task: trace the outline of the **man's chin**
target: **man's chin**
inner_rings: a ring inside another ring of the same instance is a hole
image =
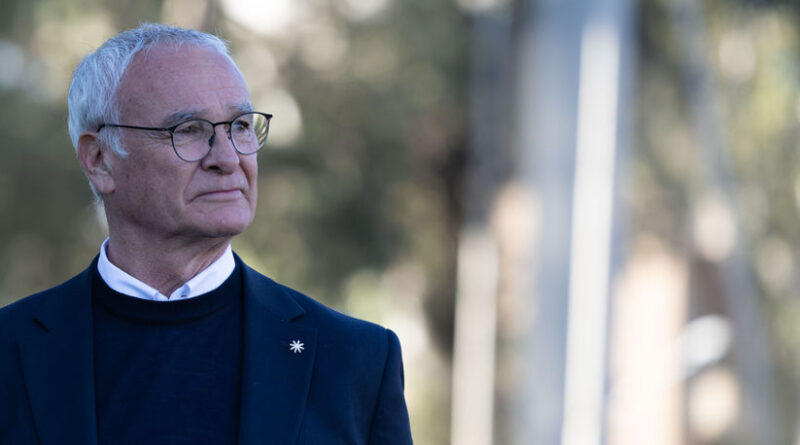
[[[217,225],[213,227],[207,227],[205,231],[208,237],[217,238],[230,238],[238,235],[245,231],[249,227],[250,223],[233,224]]]
[[[204,217],[197,221],[199,228],[210,237],[230,237],[238,235],[247,229],[253,221],[253,212],[248,208],[240,208],[226,209],[224,211],[210,212]]]
[[[250,226],[250,221],[228,221],[220,222],[204,221],[204,222],[195,226],[193,230],[190,231],[200,238],[216,238],[218,239],[235,237],[245,231]]]

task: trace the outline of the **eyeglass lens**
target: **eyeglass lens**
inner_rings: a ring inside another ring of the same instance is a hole
[[[193,161],[203,158],[210,151],[212,141],[215,135],[215,129],[211,122],[204,120],[190,120],[175,128],[172,135],[173,144],[177,154],[184,160]],[[237,151],[242,154],[252,154],[259,150],[264,144],[267,138],[269,127],[269,119],[264,115],[257,113],[247,113],[237,117],[230,125],[229,134],[232,142]]]

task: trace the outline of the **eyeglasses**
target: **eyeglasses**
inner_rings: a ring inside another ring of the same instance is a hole
[[[146,127],[103,123],[98,127],[97,132],[107,127],[154,131],[166,131],[170,133],[174,151],[180,159],[189,162],[195,162],[205,157],[211,151],[216,135],[216,125],[228,125],[228,136],[237,152],[244,155],[253,154],[263,147],[268,136],[269,126],[272,115],[259,112],[246,112],[235,117],[230,121],[213,122],[203,119],[191,119],[167,128]]]

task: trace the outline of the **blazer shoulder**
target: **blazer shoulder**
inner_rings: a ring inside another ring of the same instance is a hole
[[[12,330],[16,324],[29,321],[38,312],[43,308],[56,301],[75,290],[88,285],[89,275],[90,268],[58,285],[22,298],[12,303],[0,308],[0,326],[5,329]]]
[[[385,341],[385,336],[388,330],[378,324],[351,316],[343,313],[321,303],[315,299],[301,292],[280,283],[276,283],[284,292],[306,311],[306,317],[315,324],[321,327],[343,330],[347,332],[351,332],[356,335],[379,336]]]
[[[24,297],[4,307],[0,308],[0,362],[11,363],[11,351],[19,337],[24,335],[30,328],[35,326],[33,322],[35,315],[44,304],[50,299],[54,298],[53,288]],[[0,374],[4,374],[4,370],[0,366]]]
[[[54,291],[58,286],[25,297],[5,306],[0,309],[0,326],[9,326],[16,321],[30,318],[48,299],[52,298],[57,294]]]
[[[329,307],[298,291],[284,285],[278,284],[284,292],[306,311],[306,315],[296,322],[314,326],[321,334],[322,342],[328,351],[336,351],[338,360],[348,356],[359,363],[355,369],[361,369],[367,374],[374,371],[380,374],[386,373],[388,368],[399,371],[399,380],[402,388],[402,356],[400,340],[392,330],[375,323],[350,316]],[[360,375],[356,372],[352,375]]]
[[[379,325],[344,314],[323,304],[311,297],[286,285],[280,283],[247,266],[240,258],[235,257],[242,267],[245,281],[245,292],[254,296],[274,313],[286,321],[303,324],[312,325],[317,328],[350,331],[362,334],[376,334],[385,333],[385,329]]]
[[[394,332],[376,323],[360,319],[343,313],[327,306],[313,298],[295,289],[279,283],[274,283],[281,289],[282,293],[292,300],[305,311],[304,315],[295,320],[295,323],[306,325],[317,329],[327,348],[338,351],[343,356],[353,354],[353,359],[360,360],[365,366],[368,362],[375,366],[383,367],[395,345],[399,351],[399,341]]]
[[[344,314],[325,305],[297,290],[272,280],[241,262],[244,272],[246,294],[253,296],[272,312],[285,321],[315,329],[318,333],[324,351],[335,352],[338,359],[350,358],[346,361],[364,363],[380,366],[385,363],[394,345],[400,345],[395,334],[380,325]]]

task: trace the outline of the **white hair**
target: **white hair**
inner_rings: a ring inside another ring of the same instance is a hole
[[[227,44],[217,36],[208,33],[161,24],[143,23],[136,28],[124,31],[108,40],[95,51],[86,56],[75,69],[68,93],[68,128],[73,145],[77,153],[79,139],[82,133],[96,131],[102,123],[119,123],[119,110],[116,101],[118,87],[132,59],[138,52],[160,45],[180,46],[188,44],[210,49],[227,57],[236,68],[236,65],[231,58]],[[121,156],[126,156],[126,152],[119,142],[118,131],[103,131],[99,138]]]

